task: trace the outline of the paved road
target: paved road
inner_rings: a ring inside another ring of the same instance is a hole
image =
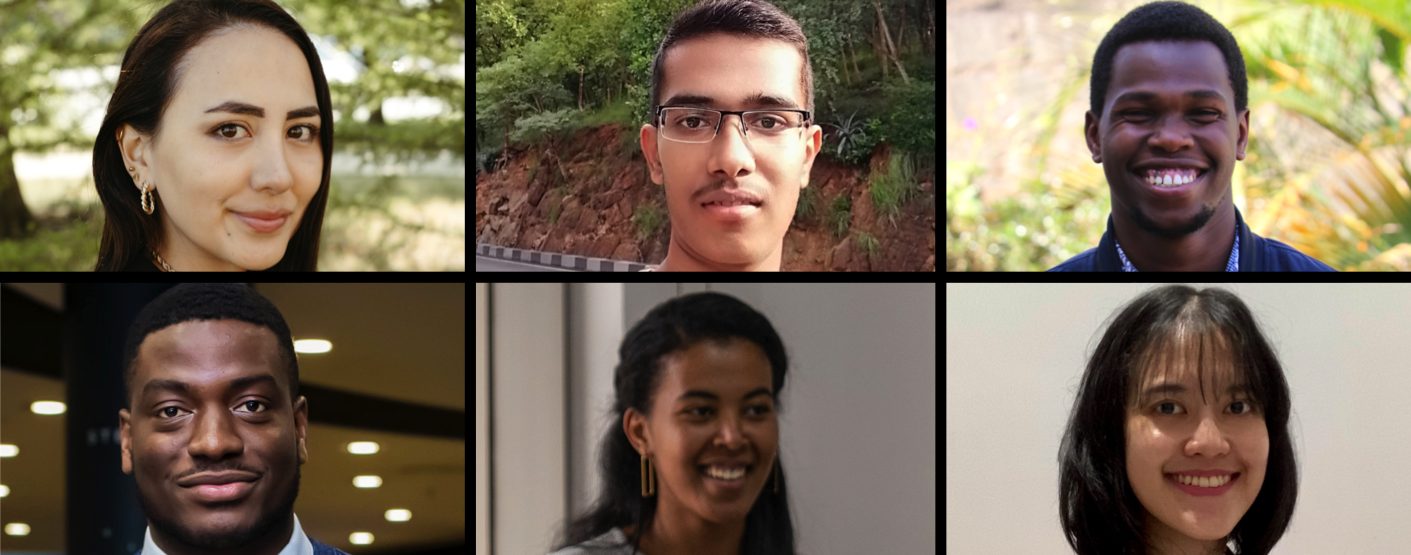
[[[516,262],[484,257],[477,255],[475,262],[475,271],[480,272],[484,271],[488,272],[501,271],[553,271],[572,272],[567,269]]]

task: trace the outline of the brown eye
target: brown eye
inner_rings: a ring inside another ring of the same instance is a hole
[[[167,419],[174,418],[180,415],[181,409],[175,406],[169,406],[159,410],[159,418]]]
[[[244,402],[240,406],[240,408],[244,408],[246,412],[255,413],[262,412],[268,409],[264,402],[252,400]]]
[[[242,126],[235,124],[223,124],[214,130],[217,136],[224,139],[236,139],[244,129]]]

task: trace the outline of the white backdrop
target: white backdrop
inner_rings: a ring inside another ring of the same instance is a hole
[[[1155,284],[946,284],[946,550],[950,553],[1070,553],[1058,519],[1057,450],[1084,366],[1113,312]],[[1232,284],[1216,285],[1233,291],[1251,307],[1283,363],[1292,394],[1291,428],[1300,471],[1299,498],[1289,530],[1273,552],[1280,554],[1370,553],[1411,553],[1411,420],[1411,285],[1375,284]]]

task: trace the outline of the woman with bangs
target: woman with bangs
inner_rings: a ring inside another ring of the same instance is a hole
[[[1297,495],[1297,471],[1288,426],[1290,395],[1282,367],[1248,307],[1235,295],[1222,289],[1169,286],[1149,291],[1127,305],[1109,325],[1085,370],[1060,450],[1060,518],[1068,542],[1077,553],[1268,553],[1288,528]]]

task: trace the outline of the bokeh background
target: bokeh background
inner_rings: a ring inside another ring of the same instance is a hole
[[[332,187],[322,237],[319,270],[465,270],[465,6],[463,0],[276,0],[306,29],[317,48],[331,89],[335,123]],[[123,53],[140,27],[167,2],[131,0],[0,1],[0,238],[0,270],[93,270],[104,216],[92,180],[92,145],[116,81]]]
[[[1233,179],[1234,201],[1255,234],[1280,240],[1340,270],[1411,270],[1411,85],[1407,73],[1411,35],[1411,3],[1399,0],[1192,1],[1228,27],[1242,48],[1249,79],[1250,136],[1246,161],[1237,165]],[[1142,1],[1007,0],[946,1],[946,266],[948,270],[1045,270],[1097,244],[1110,210],[1110,196],[1101,165],[1093,163],[1082,137],[1092,57],[1105,32]]]

